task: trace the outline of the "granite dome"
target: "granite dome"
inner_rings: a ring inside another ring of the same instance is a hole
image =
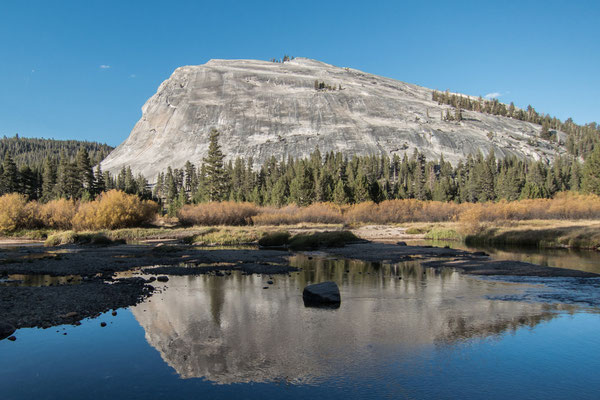
[[[541,126],[505,117],[463,110],[463,121],[443,121],[442,114],[452,107],[432,101],[432,89],[304,58],[298,58],[284,63],[250,60],[212,60],[203,65],[178,67],[141,109],[143,114],[127,139],[102,162],[102,168],[115,173],[125,166],[153,181],[158,173],[168,167],[181,167],[188,160],[198,165],[207,152],[209,131],[214,127],[221,132],[220,143],[228,159],[252,157],[256,166],[273,156],[279,159],[306,156],[318,147],[322,152],[339,151],[347,155],[360,154],[411,154],[416,148],[430,159],[441,155],[454,164],[470,153],[494,151],[498,158],[509,155],[548,160],[565,150],[539,138]],[[324,89],[315,90],[315,83],[323,85]]]

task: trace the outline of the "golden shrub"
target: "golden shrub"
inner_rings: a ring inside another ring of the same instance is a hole
[[[28,224],[27,218],[34,213],[34,208],[28,205],[26,196],[16,193],[11,193],[0,196],[0,231],[9,232],[26,227]]]
[[[75,230],[98,229],[112,229],[125,228],[139,226],[152,220],[155,216],[159,206],[154,201],[142,201],[135,195],[130,195],[121,191],[111,190],[101,195],[95,200],[91,202],[81,204],[73,219],[73,227]]]
[[[353,205],[345,212],[345,218],[347,222],[356,223],[381,223],[432,222],[450,221],[457,218],[464,206],[456,203],[448,203],[432,201],[424,201],[413,199],[398,199],[394,200],[387,200],[377,204],[371,202],[367,202]]]
[[[230,201],[214,202],[193,205],[186,205],[179,210],[177,215],[180,222],[184,225],[246,225],[251,223],[251,218],[259,213],[259,207],[251,203],[238,203]]]
[[[40,206],[40,218],[43,226],[49,228],[63,230],[67,230],[72,229],[74,216],[77,212],[78,206],[74,201],[65,199],[60,199],[54,200]]]
[[[500,221],[509,221],[539,219],[591,219],[600,218],[600,197],[596,195],[588,195],[566,192],[558,193],[553,199],[528,199],[510,202],[502,201],[495,203],[465,204],[459,216],[459,221],[467,233],[473,233],[481,229],[485,224]]]

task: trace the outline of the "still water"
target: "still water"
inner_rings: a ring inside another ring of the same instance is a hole
[[[269,276],[223,276],[171,277],[164,290],[136,306],[83,322],[81,326],[64,326],[47,329],[24,329],[17,331],[17,342],[0,341],[0,399],[73,399],[288,398],[521,399],[598,399],[600,395],[600,311],[595,302],[545,302],[527,293],[551,290],[538,280],[513,282],[496,279],[479,279],[448,270],[436,273],[422,268],[417,262],[383,265],[303,255],[294,257],[291,263],[304,269],[298,273],[273,277],[274,285],[268,285]],[[301,293],[306,284],[333,279],[340,286],[342,302],[339,310],[304,308]],[[584,290],[597,292],[599,281]],[[102,329],[99,322],[107,322],[108,326]]]

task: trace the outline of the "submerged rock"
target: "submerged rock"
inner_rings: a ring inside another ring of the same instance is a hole
[[[15,331],[15,327],[9,324],[2,322],[0,322],[0,340],[2,340],[12,335]]]
[[[341,300],[339,289],[336,283],[331,281],[329,281],[306,286],[303,291],[303,299],[305,306],[309,306],[313,307],[317,306],[334,307],[339,307]]]

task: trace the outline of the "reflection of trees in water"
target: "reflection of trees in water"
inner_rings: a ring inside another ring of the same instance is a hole
[[[306,257],[296,257],[292,263],[305,269],[289,278],[276,276],[274,285],[267,290],[262,289],[268,277],[234,275],[226,277],[205,276],[191,277],[172,277],[168,289],[148,302],[132,308],[134,315],[145,330],[147,341],[160,352],[162,357],[182,378],[201,377],[220,383],[284,380],[305,382],[327,376],[338,371],[359,371],[365,360],[373,359],[377,349],[386,348],[383,357],[396,357],[424,346],[451,345],[454,341],[497,334],[525,325],[532,326],[553,317],[551,305],[487,300],[486,295],[515,291],[515,286],[472,279],[447,269],[439,273],[421,268],[417,262],[373,265],[368,263],[345,260],[310,260]],[[333,279],[341,285],[342,307],[335,311],[303,308],[301,293],[305,284]]]
[[[542,249],[535,247],[523,247],[507,245],[483,246],[470,246],[455,242],[451,242],[451,247],[473,251],[484,251],[497,260],[511,260],[528,262],[544,266],[578,270],[596,273],[600,273],[600,253],[592,250],[566,249]],[[431,244],[440,247],[448,244],[448,242],[440,241],[424,241],[415,243],[423,244]]]
[[[9,280],[6,284],[12,286],[29,286],[33,287],[50,286],[69,284],[77,284],[81,282],[81,278],[79,275],[57,276],[34,274],[12,274],[8,276]]]

